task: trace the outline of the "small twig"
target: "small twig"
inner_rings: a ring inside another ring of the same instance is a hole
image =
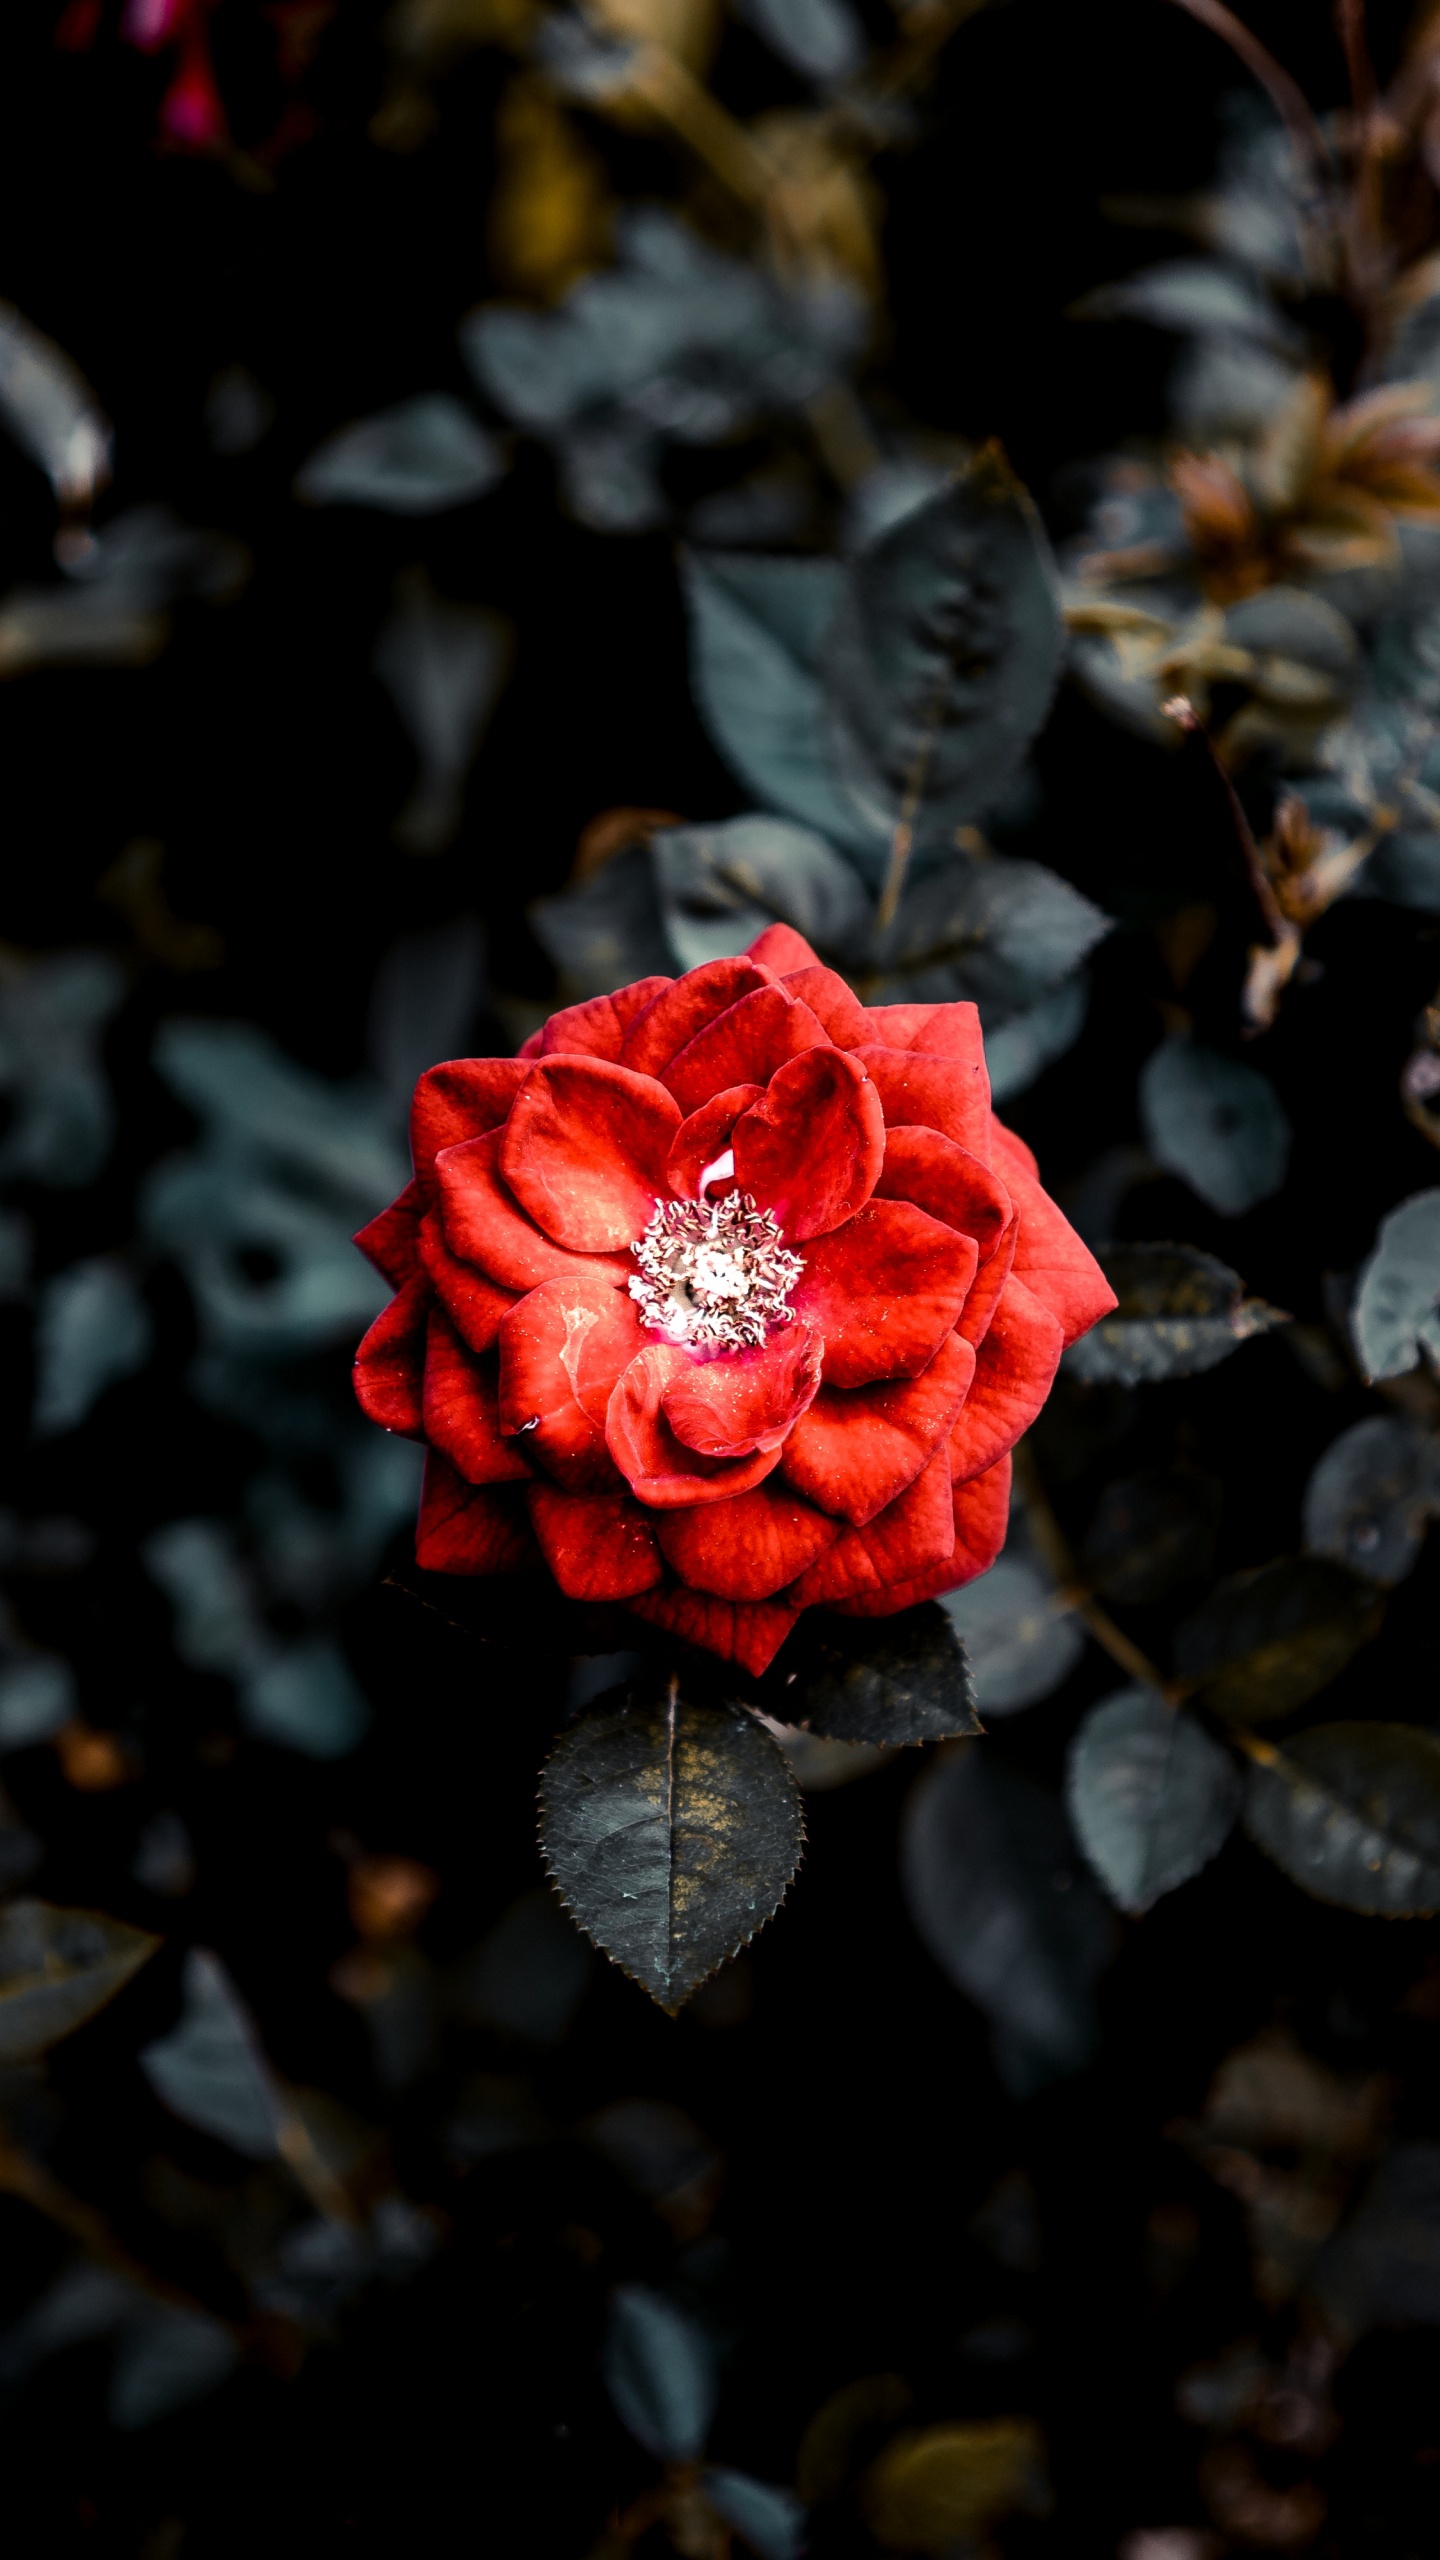
[[[1046,1494],[1029,1443],[1022,1439],[1014,1451],[1015,1474],[1025,1506],[1028,1524],[1039,1552],[1058,1585],[1055,1606],[1077,1616],[1094,1639],[1133,1679],[1157,1691],[1172,1706],[1179,1703],[1180,1691],[1097,1603],[1076,1576],[1075,1559]]]
[[[1161,708],[1184,732],[1198,737],[1226,796],[1247,877],[1272,949],[1284,948],[1290,932],[1263,862],[1244,808],[1207,728],[1187,696],[1179,695],[1167,701]]]
[[[1269,50],[1221,0],[1173,0],[1175,4],[1228,45],[1266,91],[1286,127],[1293,145],[1318,179],[1328,168],[1330,155],[1315,116],[1299,84]]]
[[[129,2253],[99,2210],[71,2192],[45,2166],[12,2141],[0,2135],[0,2190],[18,2197],[75,2239],[91,2259],[165,2306],[218,2321],[242,2344],[249,2342],[246,2328],[221,2316],[181,2287],[156,2274]]]

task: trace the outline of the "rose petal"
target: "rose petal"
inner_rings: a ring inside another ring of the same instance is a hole
[[[482,1353],[493,1348],[503,1314],[516,1302],[511,1292],[501,1289],[451,1253],[445,1239],[439,1209],[429,1211],[420,1224],[419,1241],[421,1262],[433,1289],[456,1331],[473,1352]]]
[[[1096,1260],[1036,1178],[1029,1149],[999,1122],[993,1122],[994,1160],[1018,1208],[1019,1224],[1014,1263],[1015,1276],[1056,1316],[1067,1346],[1119,1303]]]
[[[721,1658],[736,1661],[754,1677],[762,1676],[795,1624],[799,1612],[779,1602],[733,1603],[682,1588],[650,1591],[627,1604],[631,1614]]]
[[[818,956],[799,932],[783,922],[776,922],[763,930],[748,947],[748,958],[780,975],[817,964]]]
[[[645,1341],[633,1300],[582,1268],[529,1292],[510,1309],[499,1331],[499,1428],[507,1434],[525,1434],[525,1448],[564,1485],[578,1492],[614,1487],[618,1477],[605,1440],[605,1415],[614,1385]]]
[[[671,1147],[666,1167],[666,1182],[672,1195],[684,1199],[697,1198],[699,1177],[727,1150],[735,1123],[752,1104],[763,1098],[764,1087],[754,1083],[742,1083],[715,1095],[684,1121]],[[717,1195],[727,1187],[723,1182],[715,1184]]]
[[[975,1368],[975,1352],[958,1333],[950,1334],[919,1378],[852,1390],[824,1388],[795,1427],[785,1445],[781,1470],[786,1480],[823,1509],[861,1527],[869,1522],[915,1479],[952,1428],[964,1402]]]
[[[662,1411],[678,1441],[709,1458],[736,1458],[778,1448],[814,1398],[820,1384],[823,1347],[819,1335],[798,1322],[775,1333],[763,1347],[690,1362],[675,1373],[662,1395]]]
[[[533,1055],[542,1056],[585,1054],[618,1063],[630,1027],[656,996],[675,982],[666,976],[650,976],[610,993],[558,1010],[541,1029]]]
[[[367,1331],[356,1353],[353,1375],[356,1398],[367,1417],[388,1430],[417,1438],[423,1434],[422,1389],[429,1290],[423,1273],[407,1281]]]
[[[1065,1342],[1059,1322],[1022,1282],[1012,1276],[1006,1283],[979,1351],[973,1384],[950,1436],[951,1469],[956,1482],[965,1481],[992,1467],[1034,1421],[1049,1394]]]
[[[664,1165],[683,1114],[657,1081],[600,1059],[556,1057],[532,1065],[506,1124],[499,1158],[501,1174],[519,1203],[554,1242],[579,1253],[604,1253],[626,1248],[645,1228],[664,1189]]]
[[[432,1307],[429,1319],[424,1377],[423,1410],[425,1438],[472,1484],[514,1481],[529,1477],[533,1471],[521,1446],[512,1438],[502,1438],[498,1410],[498,1362],[493,1354],[478,1362],[440,1310]]]
[[[410,1127],[412,1157],[416,1178],[427,1207],[434,1198],[434,1162],[438,1153],[502,1125],[529,1070],[521,1059],[452,1060],[432,1067],[419,1078],[412,1103]]]
[[[606,1438],[610,1453],[638,1498],[652,1508],[666,1509],[719,1501],[760,1483],[778,1464],[778,1448],[735,1460],[712,1459],[686,1447],[669,1427],[662,1408],[665,1391],[692,1357],[678,1344],[650,1344],[635,1357],[614,1388],[607,1411]]]
[[[772,1209],[788,1244],[828,1233],[863,1207],[874,1189],[884,1159],[885,1129],[879,1094],[851,1055],[828,1046],[807,1049],[774,1072],[764,1098],[736,1122],[733,1133],[736,1185],[763,1209]]]
[[[926,1368],[957,1321],[976,1266],[975,1242],[907,1203],[871,1200],[854,1218],[828,1236],[813,1239],[806,1248],[805,1269],[789,1295],[794,1312],[825,1336],[824,1378],[828,1386],[853,1387],[884,1379],[914,1377]]]
[[[988,1108],[989,1086],[979,1009],[972,1001],[959,1001],[938,1004],[904,1003],[869,1008],[869,1018],[877,1026],[870,1038],[898,1049],[924,1052],[958,1061],[983,1080]]]
[[[804,1004],[795,1002],[778,985],[756,988],[703,1027],[663,1070],[661,1080],[687,1114],[695,1111],[711,1096],[744,1080],[765,1083],[788,1061],[809,1048],[830,1045],[818,1020]]]
[[[655,1536],[642,1508],[624,1492],[578,1494],[536,1481],[527,1494],[532,1526],[550,1571],[563,1593],[574,1599],[595,1602],[627,1600],[660,1582],[663,1567]]]
[[[845,1528],[830,1549],[792,1585],[790,1596],[800,1606],[822,1603],[828,1605],[871,1591],[882,1591],[945,1561],[952,1554],[955,1538],[951,1480],[947,1454],[942,1447],[911,1483],[866,1526]]]
[[[976,1238],[982,1268],[999,1242],[1012,1215],[1012,1203],[1002,1181],[971,1153],[933,1127],[902,1124],[887,1129],[884,1164],[875,1186],[875,1197],[907,1200],[938,1220]]]
[[[875,1014],[863,1006],[843,978],[820,964],[797,968],[783,976],[784,992],[808,1004],[836,1046],[848,1049],[884,1038],[875,1028]]]
[[[953,1504],[955,1543],[950,1558],[890,1590],[857,1595],[836,1605],[839,1614],[866,1617],[887,1615],[966,1584],[989,1569],[1005,1544],[1009,1517],[1012,1463],[1008,1454],[986,1473],[954,1489]]]
[[[631,1023],[621,1055],[621,1064],[658,1078],[680,1050],[709,1022],[747,993],[772,982],[774,973],[745,956],[715,960],[688,972],[662,991]]]
[[[537,1058],[543,1053],[546,1025],[541,1025],[521,1043],[516,1053],[518,1058],[527,1062]]]
[[[354,1236],[353,1241],[394,1288],[401,1288],[419,1269],[419,1223],[424,1210],[418,1186],[413,1180],[389,1207],[382,1211]]]
[[[472,1264],[499,1286],[523,1292],[553,1277],[572,1276],[577,1268],[609,1277],[612,1285],[623,1287],[634,1267],[629,1257],[574,1256],[541,1232],[516,1201],[498,1169],[504,1131],[497,1130],[442,1152],[435,1166],[445,1241],[453,1254]]]
[[[667,1562],[687,1586],[732,1600],[755,1601],[768,1598],[803,1574],[842,1534],[840,1524],[774,1480],[721,1502],[668,1513],[658,1523],[659,1543]]]
[[[867,1043],[850,1052],[864,1065],[881,1096],[887,1125],[918,1124],[937,1129],[984,1162],[988,1162],[990,1119],[987,1081],[984,1068],[954,1059]]]
[[[475,1575],[516,1570],[539,1563],[540,1558],[519,1487],[472,1487],[444,1457],[432,1449],[427,1455],[416,1539],[416,1562],[423,1570]]]
[[[978,1350],[992,1322],[995,1309],[1012,1269],[1018,1230],[1018,1216],[1013,1210],[995,1249],[979,1269],[968,1293],[957,1329]]]

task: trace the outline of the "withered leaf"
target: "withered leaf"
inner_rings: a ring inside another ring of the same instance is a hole
[[[785,1687],[777,1714],[833,1741],[899,1746],[972,1734],[980,1731],[967,1653],[944,1609],[928,1601],[885,1620],[856,1623],[820,1614],[805,1631],[806,1648],[798,1681]]]
[[[1379,1627],[1385,1604],[1374,1586],[1328,1559],[1281,1557],[1264,1566],[1225,1577],[1178,1630],[1174,1657],[1178,1677],[1201,1694],[1211,1712],[1236,1723],[1272,1722],[1308,1701],[1333,1680]]]
[[[1247,1785],[1244,1818],[1248,1832],[1284,1872],[1317,1898],[1368,1914],[1422,1916],[1440,1908],[1440,1742],[1419,1728],[1391,1723],[1342,1722],[1313,1728],[1254,1761]]]
[[[1043,2516],[1051,2506],[1041,2432],[1032,2418],[1001,2418],[907,2430],[893,2439],[871,2467],[861,2486],[861,2503],[872,2533],[884,2549],[947,2555],[1016,2509]]]
[[[1127,1243],[1104,1248],[1099,1258],[1120,1304],[1065,1354],[1068,1368],[1087,1383],[1115,1382],[1128,1385],[1205,1372],[1229,1356],[1241,1343],[1290,1319],[1284,1313],[1246,1295],[1240,1277],[1216,1257],[1189,1246],[1166,1243]]]
[[[541,1778],[540,1843],[547,1867],[566,1907],[588,1936],[673,2015],[710,1972],[747,1942],[773,1913],[797,1869],[804,1837],[799,1794],[784,1756],[756,1720],[737,1708],[693,1704],[672,1685],[668,1696],[653,1702],[603,1700],[557,1742]]]
[[[162,1943],[158,1937],[101,1913],[60,1907],[29,1897],[14,1901],[0,1916],[0,2064],[33,2060],[85,2022],[106,2004]]]

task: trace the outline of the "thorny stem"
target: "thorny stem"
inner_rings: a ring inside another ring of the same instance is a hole
[[[1187,696],[1179,695],[1164,703],[1163,710],[1185,733],[1198,737],[1225,794],[1248,880],[1272,949],[1281,949],[1289,938],[1288,927],[1261,858],[1244,808],[1207,728]]]

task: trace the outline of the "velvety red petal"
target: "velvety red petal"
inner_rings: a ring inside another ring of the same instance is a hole
[[[522,1447],[512,1438],[502,1437],[498,1409],[498,1363],[493,1353],[480,1360],[472,1354],[440,1310],[432,1307],[429,1319],[424,1377],[423,1410],[425,1436],[472,1485],[525,1479],[534,1472]]]
[[[833,1604],[910,1579],[952,1556],[955,1540],[951,1478],[946,1452],[942,1447],[898,1497],[863,1527],[846,1527],[828,1551],[792,1586],[790,1596],[798,1605]]]
[[[658,975],[639,980],[619,990],[556,1011],[536,1037],[535,1056],[584,1054],[619,1063],[627,1033],[639,1014],[674,980]]]
[[[727,1151],[736,1120],[764,1095],[764,1087],[756,1083],[742,1083],[715,1095],[684,1121],[670,1151],[666,1168],[666,1182],[673,1196],[690,1200],[698,1196],[699,1177]],[[717,1198],[733,1185],[719,1179],[714,1186]]]
[[[355,1397],[368,1418],[390,1431],[418,1438],[423,1435],[422,1390],[429,1288],[423,1274],[410,1279],[369,1328],[356,1353],[353,1374]]]
[[[458,1334],[473,1352],[483,1353],[493,1348],[503,1315],[516,1302],[512,1292],[501,1289],[451,1253],[445,1239],[439,1209],[429,1211],[420,1224],[420,1260],[438,1300]]]
[[[988,1162],[990,1117],[988,1079],[983,1068],[960,1060],[867,1043],[851,1052],[865,1067],[880,1093],[887,1125],[916,1124],[937,1129],[984,1162]]]
[[[902,1003],[869,1008],[869,1018],[877,1026],[870,1038],[897,1048],[943,1056],[962,1063],[983,1078],[988,1106],[989,1088],[979,1010],[972,1001],[958,1001],[941,1004]]]
[[[819,963],[818,956],[804,938],[788,924],[777,922],[765,928],[748,947],[748,958],[781,976]]]
[[[794,1428],[784,1448],[781,1471],[786,1480],[823,1509],[860,1527],[870,1522],[915,1479],[953,1427],[974,1375],[975,1355],[970,1345],[956,1332],[945,1339],[931,1364],[918,1378],[852,1390],[824,1388]]]
[[[516,1052],[518,1058],[527,1062],[537,1058],[544,1052],[545,1026],[543,1025],[523,1040]]]
[[[957,1321],[977,1265],[975,1242],[907,1203],[871,1200],[859,1214],[828,1236],[813,1239],[806,1248],[805,1269],[789,1295],[793,1312],[818,1330],[825,1340],[824,1378],[829,1386],[854,1387],[889,1378],[913,1378],[926,1368]]]
[[[662,1395],[662,1411],[673,1433],[685,1446],[708,1457],[736,1458],[777,1448],[812,1401],[820,1385],[823,1346],[819,1336],[801,1322],[777,1331],[763,1347],[692,1361],[677,1370]]]
[[[611,1391],[645,1341],[634,1302],[625,1294],[581,1267],[573,1274],[546,1282],[514,1304],[499,1331],[499,1426],[506,1434],[524,1434],[523,1445],[562,1485],[585,1492],[614,1486],[618,1475],[605,1443],[605,1417]]]
[[[661,1080],[687,1114],[694,1111],[715,1094],[746,1080],[765,1084],[788,1061],[807,1049],[830,1045],[819,1022],[806,1005],[791,998],[777,985],[752,990],[702,1029],[663,1070]]]
[[[529,1070],[523,1059],[462,1059],[436,1065],[420,1077],[412,1103],[410,1128],[412,1157],[416,1178],[427,1205],[433,1200],[434,1161],[438,1153],[502,1125]]]
[[[683,1445],[669,1426],[663,1410],[664,1393],[692,1358],[680,1345],[651,1343],[635,1357],[614,1388],[607,1411],[606,1440],[612,1457],[638,1498],[652,1508],[666,1509],[719,1501],[760,1483],[778,1464],[779,1450],[761,1450],[739,1460],[712,1459]]]
[[[683,1642],[705,1649],[723,1659],[736,1661],[755,1678],[763,1675],[793,1627],[800,1612],[779,1602],[732,1603],[680,1587],[648,1592],[627,1604],[631,1614],[667,1630]]]
[[[637,1015],[626,1035],[620,1062],[642,1073],[660,1077],[675,1056],[708,1023],[749,992],[772,982],[774,973],[747,957],[739,956],[706,963],[672,982]]]
[[[989,1569],[1005,1544],[1009,1517],[1012,1463],[1008,1454],[985,1474],[954,1489],[953,1503],[955,1542],[950,1558],[887,1592],[863,1594],[837,1604],[838,1614],[866,1617],[884,1616],[960,1587]]]
[[[992,1113],[990,1123],[991,1155],[1002,1173],[1007,1164],[1035,1180],[1039,1179],[1038,1161],[1029,1145]]]
[[[764,1097],[736,1123],[733,1134],[736,1185],[763,1209],[772,1209],[788,1244],[829,1233],[864,1206],[875,1187],[885,1153],[885,1125],[879,1094],[853,1056],[827,1045],[807,1049],[774,1072]]]
[[[424,1210],[417,1183],[412,1180],[396,1200],[357,1233],[352,1241],[397,1290],[419,1270],[419,1225]]]
[[[1018,1230],[1018,1216],[1013,1210],[991,1255],[979,1268],[967,1296],[957,1329],[978,1350],[988,1330],[1001,1294],[1012,1270]]]
[[[623,1492],[579,1494],[537,1481],[528,1490],[531,1523],[547,1564],[561,1590],[572,1599],[595,1602],[628,1600],[661,1581],[663,1567],[655,1536],[642,1508]]]
[[[416,1561],[423,1570],[473,1575],[522,1569],[541,1562],[521,1491],[517,1486],[474,1487],[443,1456],[433,1450],[427,1454],[416,1540]]]
[[[785,992],[809,1005],[836,1046],[847,1049],[881,1040],[885,1036],[877,1030],[875,1013],[864,1007],[843,978],[830,969],[818,964],[795,969],[782,977]]]
[[[798,1578],[842,1535],[841,1526],[775,1479],[722,1502],[668,1513],[659,1521],[658,1536],[666,1561],[688,1587],[735,1601],[765,1600]]]
[[[978,1353],[974,1381],[950,1437],[951,1466],[955,1482],[965,1481],[992,1467],[1034,1421],[1049,1394],[1065,1342],[1059,1322],[1022,1282],[1012,1276],[1007,1282]]]
[[[665,1161],[683,1116],[665,1089],[653,1079],[600,1059],[555,1057],[531,1066],[504,1129],[499,1159],[501,1175],[520,1204],[554,1242],[578,1253],[605,1253],[623,1249],[645,1230],[663,1189]]]
[[[1028,1149],[998,1122],[994,1124],[995,1159],[1020,1215],[1013,1270],[1016,1276],[1058,1318],[1067,1346],[1119,1303],[1096,1260],[1028,1167],[1034,1163]]]
[[[577,1268],[609,1277],[612,1285],[623,1287],[635,1265],[628,1255],[608,1258],[572,1255],[541,1232],[516,1201],[498,1167],[504,1131],[493,1130],[483,1136],[442,1152],[435,1167],[445,1242],[453,1255],[473,1265],[499,1287],[524,1292],[553,1277],[573,1276]]]
[[[875,1197],[907,1200],[938,1220],[976,1238],[982,1265],[990,1257],[1013,1213],[1010,1197],[999,1177],[966,1149],[933,1127],[899,1124],[887,1130],[884,1164],[875,1187]]]

